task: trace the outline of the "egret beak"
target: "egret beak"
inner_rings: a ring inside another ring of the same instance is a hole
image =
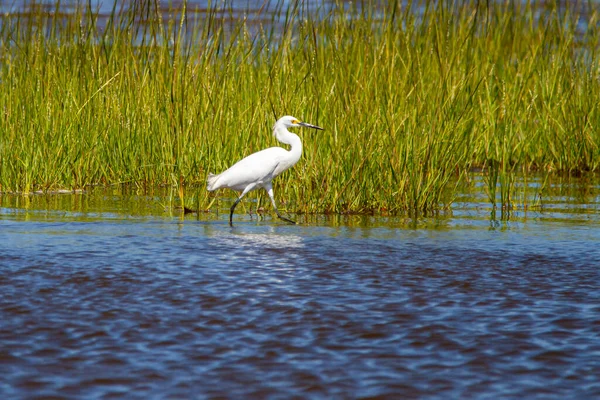
[[[303,122],[298,122],[298,125],[305,127],[311,128],[319,130],[323,130],[325,129],[318,126]]]

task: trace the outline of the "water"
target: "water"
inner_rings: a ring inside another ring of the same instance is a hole
[[[8,2],[0,1],[0,21],[3,16],[16,15],[23,17],[41,12],[48,15],[56,15],[63,17],[75,15],[79,11],[83,14],[90,12],[94,14],[98,25],[103,28],[113,12],[124,13],[134,9],[141,16],[148,12],[148,3],[151,9],[157,8],[164,17],[178,19],[185,4],[186,13],[189,18],[206,15],[209,10],[217,12],[218,16],[230,18],[237,20],[245,19],[250,22],[271,23],[275,20],[281,22],[285,19],[285,14],[288,9],[293,10],[301,16],[323,17],[334,8],[348,6],[330,0],[308,1],[270,0],[247,0],[243,1],[223,0],[218,1],[198,0],[172,0],[164,2],[147,2],[147,0],[140,2],[125,1],[79,0],[63,0],[59,2],[55,0],[13,0]],[[380,3],[372,3],[376,7],[381,7]],[[360,9],[362,2],[354,5]]]
[[[298,216],[300,224],[293,227],[270,217],[257,221],[238,213],[234,229],[228,226],[226,213],[182,217],[164,212],[165,197],[99,190],[77,195],[35,196],[28,199],[0,196],[0,396],[4,398],[218,398],[524,398],[587,399],[600,397],[600,223],[598,185],[586,188],[587,202],[579,202],[564,186],[539,211],[516,211],[508,221],[490,221],[490,210],[478,194],[463,194],[454,209],[437,218],[414,221],[404,217],[350,217]]]
[[[156,6],[164,17],[178,19],[185,4],[188,18],[203,17],[208,10],[217,11],[218,15],[236,20],[246,20],[249,25],[256,23],[269,25],[275,23],[282,24],[286,19],[285,13],[289,10],[294,10],[300,18],[324,18],[333,10],[340,7],[346,9],[355,8],[360,11],[364,7],[371,8],[376,13],[385,7],[386,1],[334,1],[330,0],[308,1],[284,0],[247,0],[243,1],[225,0],[214,1],[204,0],[171,0],[159,2],[150,2],[152,8]],[[146,2],[138,2],[118,0],[111,1],[95,0],[63,0],[59,2],[55,0],[13,0],[9,1],[0,1],[0,25],[3,18],[13,14],[23,17],[41,12],[51,15],[67,16],[76,14],[78,10],[84,12],[93,12],[96,25],[103,29],[113,11],[119,14],[131,9],[137,10],[138,14],[143,15],[148,11]],[[534,9],[534,18],[536,22],[555,9],[561,15],[573,14],[579,16],[573,22],[577,24],[577,32],[582,39],[586,32],[594,10],[593,3],[581,2],[560,2],[536,3],[531,5]],[[425,8],[420,2],[401,1],[402,9],[410,8],[418,19],[423,15]]]

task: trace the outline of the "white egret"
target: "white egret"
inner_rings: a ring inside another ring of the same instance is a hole
[[[236,206],[248,192],[260,188],[264,188],[270,197],[273,207],[279,218],[291,223],[295,222],[281,215],[275,203],[273,190],[271,182],[276,177],[297,163],[302,154],[302,143],[300,138],[286,129],[292,127],[307,127],[323,131],[323,128],[303,122],[292,116],[284,116],[277,121],[273,128],[273,134],[278,141],[291,146],[289,151],[280,147],[272,147],[252,154],[241,160],[225,171],[217,175],[209,173],[207,180],[207,188],[209,192],[222,188],[229,188],[241,192],[241,194],[230,208],[230,226],[233,226],[232,217]]]

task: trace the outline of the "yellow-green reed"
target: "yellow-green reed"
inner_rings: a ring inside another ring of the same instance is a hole
[[[194,205],[205,209],[212,199],[203,189],[207,172],[220,172],[245,155],[276,144],[269,131],[276,118],[287,113],[327,128],[324,132],[300,131],[305,145],[303,160],[275,182],[278,200],[291,212],[372,213],[431,213],[452,203],[455,187],[474,166],[485,174],[490,201],[512,208],[515,196],[514,176],[538,170],[551,173],[578,173],[600,170],[598,23],[598,7],[593,4],[561,5],[557,2],[425,2],[405,8],[400,1],[384,5],[322,4],[317,12],[304,9],[302,2],[276,5],[274,14],[236,18],[228,5],[198,13],[185,3],[178,9],[161,10],[156,1],[134,2],[129,10],[116,10],[99,25],[99,15],[83,6],[73,15],[36,11],[28,15],[4,16],[0,32],[0,193],[83,188],[87,185],[125,183],[149,190],[157,185],[195,187]]]

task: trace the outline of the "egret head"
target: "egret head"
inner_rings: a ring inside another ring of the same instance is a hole
[[[279,119],[275,124],[275,128],[278,126],[282,126],[286,128],[295,127],[307,127],[320,130],[325,130],[322,128],[308,123],[302,122],[298,119],[292,116],[284,116]]]

